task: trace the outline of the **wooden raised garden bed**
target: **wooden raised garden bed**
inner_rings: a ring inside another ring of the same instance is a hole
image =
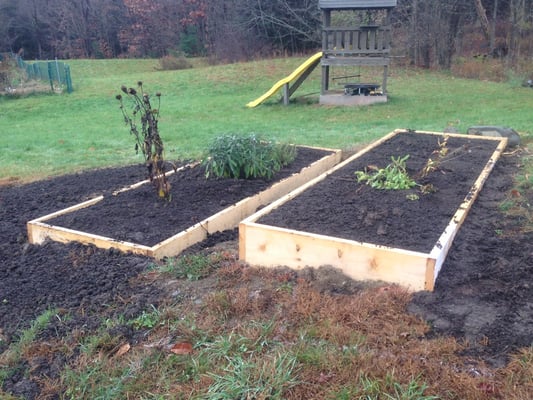
[[[443,133],[396,130],[378,141],[241,222],[239,226],[239,251],[241,259],[253,265],[270,266],[286,266],[297,269],[327,265],[339,268],[349,277],[359,280],[376,280],[400,284],[414,290],[433,290],[435,281],[456,234],[494,165],[507,143],[506,139],[461,135],[447,135],[449,152],[438,168],[419,181],[420,185],[433,184],[434,193],[421,194],[419,187],[407,190],[389,190],[375,189],[356,180],[355,171],[378,167],[383,168],[394,158],[408,155],[407,168],[410,175],[422,169],[444,138]]]
[[[27,223],[28,236],[30,243],[41,244],[47,239],[65,243],[73,241],[94,245],[100,248],[115,248],[125,252],[146,255],[157,259],[177,255],[188,247],[205,239],[208,235],[221,231],[236,228],[241,220],[255,212],[258,208],[268,204],[328,170],[341,161],[341,150],[315,148],[300,146],[298,154],[306,152],[313,154],[312,162],[284,178],[265,183],[242,180],[217,180],[204,178],[202,166],[185,166],[172,175],[176,183],[171,183],[176,191],[169,203],[159,199],[147,181],[132,185],[108,195],[100,196],[74,206],[35,219]],[[187,217],[184,227],[173,226],[173,217],[192,210],[196,210],[192,217]],[[157,231],[163,228],[173,233],[160,239],[145,240],[151,230]],[[256,191],[254,195],[242,196],[243,188],[249,184],[264,188]],[[203,202],[215,203],[215,213],[204,215]],[[116,216],[106,214],[106,207],[116,206],[118,202],[121,214]],[[153,216],[148,215],[147,201],[154,201],[156,212]],[[129,231],[124,234],[116,228],[118,233],[114,235],[113,227],[123,223],[132,223],[121,230]],[[86,228],[93,223],[106,225],[105,234],[99,233],[100,226]],[[195,187],[189,195],[185,193],[187,184]]]

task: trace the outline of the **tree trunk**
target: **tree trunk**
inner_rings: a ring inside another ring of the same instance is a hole
[[[411,44],[409,48],[410,56],[410,65],[418,65],[419,57],[419,53],[418,32],[417,28],[418,24],[418,0],[413,0],[412,7],[413,11],[412,12],[410,24],[410,36],[409,40]]]
[[[484,35],[488,41],[489,39],[490,41],[490,33],[489,22],[486,13],[486,11],[482,4],[481,0],[474,0],[474,5],[475,3],[477,13],[479,18]]]
[[[496,36],[497,13],[498,9],[498,0],[494,0],[493,4],[492,23],[490,34],[489,44],[490,48],[490,53],[493,54],[495,48]]]

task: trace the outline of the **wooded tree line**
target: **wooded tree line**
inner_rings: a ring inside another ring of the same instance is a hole
[[[207,56],[226,61],[243,60],[263,55],[303,53],[320,48],[322,20],[317,0],[0,0],[0,51],[24,52],[25,59],[141,57],[159,57],[181,51],[190,56]],[[393,12],[393,48],[396,55],[406,56],[410,63],[426,67],[438,66],[448,68],[454,55],[459,54],[466,48],[483,56],[503,57],[512,62],[518,59],[533,56],[533,0],[398,0],[398,5]]]

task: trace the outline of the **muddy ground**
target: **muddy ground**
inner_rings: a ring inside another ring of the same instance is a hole
[[[75,244],[67,245],[49,242],[41,246],[29,245],[25,228],[27,221],[139,180],[139,165],[121,168],[103,169],[54,178],[23,185],[4,183],[0,188],[0,350],[4,351],[34,319],[48,309],[59,308],[70,315],[69,321],[56,321],[41,337],[68,335],[75,331],[96,329],[104,318],[122,315],[128,318],[138,315],[149,306],[164,303],[167,295],[163,285],[139,278],[139,274],[151,266],[153,261],[144,257],[122,254],[114,250],[102,250]],[[465,354],[483,359],[495,366],[504,366],[510,353],[533,342],[533,233],[523,230],[524,210],[502,213],[500,204],[511,195],[513,179],[521,164],[521,150],[503,156],[496,166],[454,242],[437,280],[434,292],[422,292],[414,294],[409,311],[428,320],[432,327],[430,335],[452,335],[469,343]],[[4,390],[32,399],[40,390],[33,378],[41,374],[52,377],[62,370],[64,359],[43,359],[35,365],[25,366],[4,385]],[[347,283],[346,277],[333,270],[322,269],[305,275],[321,290],[329,292],[358,290],[362,285],[356,282]],[[226,249],[235,250],[237,246],[237,233],[233,231],[218,235],[190,251],[201,251],[222,242]],[[201,296],[206,283],[186,281],[182,290]],[[524,207],[533,202],[533,191],[522,193]],[[135,333],[125,327],[121,335],[134,337]]]

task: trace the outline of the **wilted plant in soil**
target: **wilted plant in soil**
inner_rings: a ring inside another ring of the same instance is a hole
[[[246,136],[240,135],[225,135],[217,137],[210,146],[208,150],[208,155],[204,162],[206,178],[212,176],[219,178],[251,179],[262,178],[270,179],[283,167],[290,164],[295,159],[297,151],[295,145],[275,143],[263,139],[254,134]]]
[[[448,143],[449,135],[445,135],[442,141],[438,140],[438,148],[432,152],[432,157],[428,158],[424,166],[418,175],[421,177],[425,177],[432,172],[436,171],[439,167],[442,162],[449,152],[449,148],[447,147]]]
[[[135,138],[135,150],[137,153],[140,149],[144,157],[149,179],[154,185],[160,198],[170,200],[170,185],[165,174],[165,170],[164,149],[163,142],[159,134],[158,124],[160,112],[160,104],[161,94],[157,91],[156,96],[158,103],[156,109],[152,105],[150,95],[143,90],[143,82],[137,82],[138,89],[122,86],[121,91],[132,101],[133,105],[131,112],[125,107],[123,100],[123,96],[120,94],[115,97],[120,101],[120,106],[126,125],[130,127],[130,132]],[[140,123],[140,132],[138,126]]]

